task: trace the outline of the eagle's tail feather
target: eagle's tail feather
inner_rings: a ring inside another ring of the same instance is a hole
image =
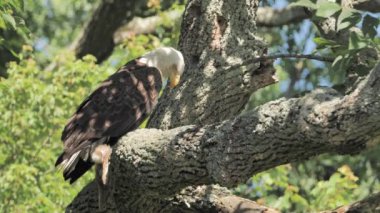
[[[79,150],[73,153],[71,153],[63,152],[58,158],[55,164],[56,168],[57,166],[63,169],[63,175],[65,180],[70,180],[71,184],[77,180],[80,177],[87,171],[90,169],[93,164],[94,163],[86,161],[81,158],[81,150]]]
[[[63,161],[64,153],[61,153],[59,157],[57,159],[55,163],[55,167],[59,166],[59,164],[60,166]]]
[[[86,172],[90,169],[93,164],[93,163],[85,161],[81,159],[79,159],[76,165],[74,170],[73,170],[69,173],[64,173],[64,176],[65,180],[70,180],[70,184],[74,183],[78,178],[79,178]]]

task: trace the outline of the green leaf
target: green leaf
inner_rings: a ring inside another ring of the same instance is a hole
[[[2,17],[1,15],[0,18],[0,29],[6,29],[7,28],[5,22]]]
[[[376,37],[373,39],[375,50],[376,48],[379,53],[380,51],[380,37]]]
[[[6,3],[7,4],[16,11],[18,12],[23,10],[24,8],[24,1],[22,0],[11,0]]]
[[[308,204],[307,200],[298,194],[293,194],[291,197],[291,199],[292,201],[301,205],[305,207],[309,206],[308,205]]]
[[[343,8],[338,18],[337,30],[339,31],[356,25],[356,24],[360,22],[361,18],[361,17],[360,13],[352,9],[347,8]]]
[[[317,9],[316,16],[320,17],[327,18],[333,15],[339,11],[340,9],[341,11],[341,6],[333,2],[332,2],[325,0],[320,0],[322,1],[318,1],[317,4],[318,8]]]
[[[289,4],[289,7],[294,7],[298,6],[311,8],[313,9],[317,9],[317,5],[313,2],[309,0],[299,0],[301,1],[294,2]]]
[[[326,39],[321,37],[317,37],[312,40],[317,44],[317,48],[320,49],[324,48],[328,46],[333,46],[338,44],[335,41]]]
[[[5,13],[4,13],[2,14],[1,14],[5,22],[9,24],[15,29],[16,29],[16,22],[14,18],[14,17],[9,14]]]
[[[350,33],[349,42],[349,50],[359,50],[368,46],[370,40],[365,39],[363,36],[354,31]]]
[[[376,36],[377,32],[377,28],[380,23],[380,21],[379,19],[374,17],[370,15],[366,15],[363,20],[362,30],[363,30],[364,35],[367,35],[372,38]]]
[[[18,0],[18,3],[21,10],[23,11],[25,7],[24,4],[25,6],[24,1],[25,0]]]
[[[339,55],[339,56],[335,58],[334,62],[332,64],[332,72],[330,72],[330,75],[335,84],[343,83],[342,82],[344,79],[341,77],[346,75],[344,75],[350,63],[350,58],[351,60],[350,54],[346,54],[344,55]]]

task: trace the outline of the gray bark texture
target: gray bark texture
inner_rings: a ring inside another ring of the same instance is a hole
[[[343,96],[332,89],[320,88],[300,98],[282,99],[268,103],[250,111],[240,114],[252,92],[276,81],[271,60],[241,66],[244,62],[266,53],[266,46],[255,34],[256,11],[258,4],[258,0],[189,0],[183,18],[181,36],[179,46],[185,57],[186,69],[180,84],[173,90],[166,89],[160,99],[159,103],[148,124],[149,129],[141,129],[127,134],[115,145],[111,159],[109,175],[109,192],[106,212],[277,212],[272,209],[233,195],[224,187],[232,187],[247,180],[254,174],[282,164],[304,160],[323,153],[355,154],[366,148],[380,144],[380,130],[380,65],[376,66],[367,78],[350,94]],[[95,212],[98,208],[97,182],[92,182],[84,188],[67,208],[67,212]]]

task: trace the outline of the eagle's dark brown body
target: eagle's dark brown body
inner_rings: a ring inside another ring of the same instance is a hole
[[[119,138],[128,132],[137,128],[150,114],[157,102],[162,85],[162,78],[159,70],[154,67],[148,67],[137,60],[133,60],[125,65],[107,79],[81,104],[64,129],[61,138],[65,146],[64,151],[56,161],[56,165],[62,164],[64,168],[64,178],[72,183],[84,174],[94,164],[91,160],[91,153],[97,145],[104,144],[108,144],[112,146]]]

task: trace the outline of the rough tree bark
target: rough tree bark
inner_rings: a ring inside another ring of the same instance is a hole
[[[380,193],[376,193],[376,194],[369,196],[366,198],[362,200],[349,205],[340,207],[336,209],[329,211],[324,211],[320,213],[356,213],[365,212],[367,213],[380,212]]]
[[[166,129],[189,124],[208,124],[224,120],[239,113],[247,102],[252,92],[276,81],[270,62],[257,63],[244,66],[237,66],[250,58],[266,54],[266,48],[263,42],[254,34],[256,27],[254,23],[258,1],[211,0],[205,1],[193,0],[188,3],[184,16],[179,46],[184,55],[187,68],[179,87],[172,91],[166,90],[163,95],[155,111],[151,116],[148,126],[162,129]]]
[[[149,127],[159,129],[144,129],[133,132],[122,138],[113,151],[110,168],[110,185],[111,191],[108,202],[108,212],[232,212],[247,211],[254,212],[275,211],[238,197],[232,195],[224,186],[230,187],[247,180],[253,174],[281,164],[303,160],[322,153],[329,152],[343,154],[352,154],[357,153],[369,146],[379,144],[380,130],[380,104],[378,92],[380,88],[380,64],[355,92],[343,97],[331,89],[319,89],[302,98],[294,99],[282,99],[268,103],[248,113],[238,116],[252,92],[276,81],[269,61],[238,67],[245,61],[265,53],[266,49],[262,41],[254,35],[257,0],[211,0],[190,0],[185,11],[179,47],[185,55],[187,68],[179,87],[171,91],[165,90],[156,109],[149,122]],[[89,183],[67,208],[68,212],[91,212],[97,209],[97,189],[95,183]]]

